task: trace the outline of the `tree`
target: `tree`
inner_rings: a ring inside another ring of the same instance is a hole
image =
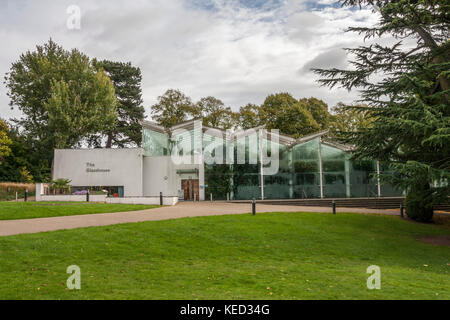
[[[8,135],[8,127],[4,121],[0,119],[0,165],[4,157],[9,155],[11,151],[10,146],[12,142]]]
[[[331,87],[340,86],[349,90],[358,89],[361,93],[361,103],[367,103],[371,125],[348,135],[347,140],[356,146],[355,158],[372,158],[391,164],[395,176],[383,177],[398,187],[407,191],[406,205],[408,217],[420,221],[429,221],[432,217],[432,205],[448,197],[450,193],[450,111],[449,105],[450,43],[448,37],[450,30],[450,3],[446,1],[416,0],[386,1],[378,0],[346,0],[340,2],[344,6],[371,6],[379,15],[379,22],[376,26],[352,28],[348,29],[363,35],[365,40],[373,40],[372,44],[346,50],[353,56],[352,69],[348,70],[332,69],[314,69],[322,78],[320,83]],[[377,39],[390,35],[393,43],[389,45],[381,44]]]
[[[233,126],[233,113],[230,107],[225,107],[225,104],[220,100],[210,96],[200,99],[196,104],[194,108],[193,116],[196,118],[203,118],[203,125],[224,130],[229,129]]]
[[[189,117],[197,112],[195,109],[191,99],[178,90],[168,89],[163,96],[158,97],[158,103],[157,103],[151,107],[152,111],[152,118],[162,126],[167,129],[171,128],[173,126],[189,119]]]
[[[330,122],[332,117],[328,110],[328,105],[323,101],[313,97],[307,98],[300,99],[300,103],[304,105],[309,112],[310,112],[314,119],[319,125],[321,130],[325,130],[328,129]]]
[[[70,192],[71,186],[70,187],[71,180],[62,178],[58,178],[60,179],[52,180],[50,186],[54,193],[62,194],[66,194],[66,192]]]
[[[51,40],[42,46],[37,46],[36,51],[23,53],[17,62],[13,63],[10,72],[6,74],[5,81],[11,106],[17,106],[24,116],[20,119],[13,119],[19,125],[34,147],[34,151],[51,163],[53,156],[52,149],[57,148],[72,148],[90,135],[107,130],[113,126],[116,118],[116,99],[112,82],[103,70],[98,69],[88,57],[77,50],[67,51]]]
[[[9,129],[9,137],[12,142],[10,146],[11,151],[9,155],[5,156],[0,166],[0,181],[19,182],[28,182],[32,180],[40,182],[46,182],[50,180],[50,168],[47,159],[37,152],[32,140],[27,140],[27,137],[20,134],[16,126]]]
[[[268,96],[260,108],[261,113],[260,116],[261,120],[266,126],[267,130],[278,129],[283,133],[297,138],[320,130],[320,126],[307,109],[305,105],[300,102],[287,93],[281,93]]]
[[[257,127],[263,124],[261,117],[261,107],[254,104],[248,104],[245,106],[240,108],[239,112],[235,114],[234,118],[235,118],[234,122],[236,127],[241,129],[246,130]]]
[[[369,126],[370,122],[369,115],[369,110],[367,105],[352,105],[348,106],[342,103],[338,103],[332,110],[333,114],[329,123],[329,127],[331,134],[338,138],[344,135],[344,140],[346,134],[352,133]]]
[[[142,79],[141,70],[137,67],[132,66],[131,62],[125,63],[105,60],[94,64],[103,69],[112,81],[114,85],[116,97],[118,101],[117,108],[117,119],[115,125],[110,128],[106,131],[100,134],[94,135],[89,138],[89,144],[98,147],[102,146],[106,136],[106,148],[117,147],[140,146],[142,138],[142,133],[141,122],[145,117],[145,110],[143,106],[141,83]]]

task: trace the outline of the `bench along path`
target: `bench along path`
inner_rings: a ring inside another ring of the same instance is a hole
[[[234,214],[243,214],[251,212],[251,204],[246,203],[208,202],[184,202],[172,207],[164,207],[140,211],[70,216],[17,220],[0,221],[0,236],[4,236],[45,232],[98,226],[103,226],[127,223],[134,223],[148,221],[165,220],[192,217]],[[257,204],[257,213],[272,212],[320,212],[327,213],[331,212],[331,208],[315,207],[308,207],[284,205],[273,205]],[[384,210],[353,208],[338,208],[337,212],[371,213],[397,215],[399,210]]]

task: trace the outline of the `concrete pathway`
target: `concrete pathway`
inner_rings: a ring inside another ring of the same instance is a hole
[[[85,215],[16,220],[0,221],[0,236],[5,236],[21,234],[27,234],[98,226],[103,226],[127,223],[134,223],[147,221],[166,220],[190,217],[207,216],[234,214],[243,214],[251,212],[251,204],[241,203],[213,202],[215,203],[205,202],[196,203],[188,202],[184,202],[172,207],[165,207],[140,211]],[[331,208],[278,205],[257,204],[257,213],[272,212],[316,212],[331,213]],[[352,208],[338,208],[337,212],[371,213],[397,215],[399,210],[379,210]]]

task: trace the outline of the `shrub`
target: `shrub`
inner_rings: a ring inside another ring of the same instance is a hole
[[[433,206],[432,191],[428,183],[423,184],[415,185],[409,191],[406,198],[405,203],[407,214],[410,219],[421,222],[428,222],[432,220],[433,216]]]
[[[25,190],[29,190],[29,196],[33,196],[35,193],[35,185],[33,184],[16,183],[4,182],[0,182],[0,201],[3,201],[14,200],[16,192],[18,193],[18,198],[20,199],[24,197]]]
[[[66,192],[70,192],[71,187],[70,184],[71,180],[67,179],[63,179],[61,178],[52,181],[50,187],[55,194],[57,194],[55,193],[62,194],[60,193],[66,194]]]

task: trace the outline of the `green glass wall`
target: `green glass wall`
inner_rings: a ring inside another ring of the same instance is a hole
[[[365,160],[361,161],[351,161],[350,172],[351,192],[350,197],[374,197],[378,196],[378,189],[377,172],[376,161],[370,160]]]
[[[218,152],[219,148],[221,148],[223,157],[220,157],[219,163],[209,164],[205,164],[205,193],[206,199],[210,199],[210,195],[212,194],[214,200],[227,200],[227,194],[232,193],[232,185],[233,181],[232,170],[232,166],[226,164],[226,160],[225,156],[226,152],[226,145],[224,139],[217,137],[203,134],[203,148],[204,156],[207,157],[215,158],[217,153],[217,158],[220,154]]]
[[[271,156],[273,148],[279,148],[279,169],[277,174],[273,175],[264,175],[264,199],[291,199],[293,196],[293,179],[294,179],[292,167],[292,150],[287,147],[287,146],[273,142],[265,140],[264,142],[267,146],[268,154],[266,155]],[[270,163],[264,166],[269,167]]]
[[[321,150],[323,174],[323,192],[325,198],[342,198],[350,196],[350,178],[349,167],[346,153],[339,149],[327,145],[321,144]]]
[[[277,143],[265,140],[269,156],[275,148],[279,148],[279,171],[273,175],[263,175],[264,183],[264,199],[290,199],[321,198],[320,175],[320,156],[322,160],[323,198],[368,197],[378,197],[377,165],[376,161],[370,160],[359,161],[351,160],[351,154],[326,143],[321,143],[320,137],[307,142],[292,146]],[[168,156],[174,146],[182,147],[184,155],[194,155],[199,154],[211,144],[221,145],[223,149],[223,159],[219,163],[205,164],[205,190],[206,200],[212,193],[215,200],[226,200],[229,193],[231,200],[238,200],[261,199],[261,167],[259,135],[255,133],[238,139],[229,143],[234,153],[234,165],[226,164],[227,145],[222,138],[205,134],[198,130],[185,131],[174,135],[170,143],[167,135],[143,128],[143,146],[146,156]],[[386,183],[381,183],[381,197],[402,196],[403,192]],[[243,163],[239,163],[238,150],[244,150],[245,158]],[[381,165],[381,174],[389,173],[389,167]],[[194,143],[198,139],[199,143]]]
[[[144,128],[143,131],[143,138],[142,147],[144,148],[146,156],[165,156],[169,154],[169,137],[165,134],[154,131]]]
[[[292,160],[293,182],[293,198],[297,199],[306,198],[320,198],[320,182],[319,151],[319,139],[315,139],[308,142],[294,146],[292,149]]]
[[[232,199],[236,200],[261,199],[261,181],[259,155],[259,139],[257,133],[249,136],[243,137],[236,140],[234,148],[234,155],[233,176]],[[242,159],[238,159],[238,149],[245,150],[245,164],[240,163]],[[252,163],[251,159],[257,159],[256,164]]]

